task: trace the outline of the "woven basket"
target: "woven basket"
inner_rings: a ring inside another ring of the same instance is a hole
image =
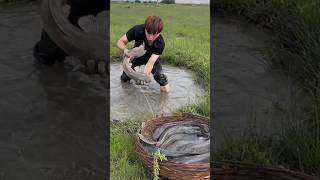
[[[211,172],[212,178],[216,180],[318,180],[320,179],[305,174],[291,171],[286,169],[270,167],[260,165],[255,163],[251,163],[235,161],[223,161],[219,162],[212,162]]]
[[[160,175],[166,177],[167,177],[171,180],[191,180],[195,179],[198,180],[202,180],[202,179],[206,180],[210,179],[210,163],[192,164],[185,164],[176,162],[171,160],[166,161],[158,162],[160,167]],[[205,117],[186,113],[178,116],[158,117],[144,123],[146,124],[141,129],[141,134],[147,134],[152,133],[159,125],[170,122],[187,121],[191,121],[195,122],[209,125],[209,118]],[[143,148],[138,135],[136,135],[136,151],[139,157],[148,168],[152,170],[153,164],[153,155],[146,152]],[[138,133],[140,133],[140,129],[139,131]]]

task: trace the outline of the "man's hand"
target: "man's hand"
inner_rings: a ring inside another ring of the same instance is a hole
[[[123,50],[123,58],[130,58],[130,62],[132,57],[130,55],[130,50],[126,48]]]
[[[117,47],[121,50],[123,50],[123,57],[124,59],[127,55],[128,57],[129,51],[126,47],[127,42],[128,44],[128,40],[125,33],[118,41],[117,43]]]
[[[151,75],[151,73],[153,66],[151,67],[146,65],[144,68],[144,69],[143,73],[147,76],[150,77]]]
[[[154,54],[153,53],[145,66],[144,71],[145,74],[149,76],[151,75],[151,72],[153,68],[154,64],[159,57],[159,55]]]

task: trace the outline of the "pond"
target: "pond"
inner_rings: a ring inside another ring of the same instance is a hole
[[[160,92],[160,86],[153,78],[150,84],[142,86],[130,83],[124,83],[119,80],[123,70],[122,65],[118,63],[112,63],[110,66],[110,104],[111,102],[110,112],[111,120],[115,121],[132,120],[147,120],[157,115],[169,115],[173,113],[181,106],[189,102],[196,100],[197,94],[201,93],[202,89],[196,85],[193,74],[189,71],[183,68],[166,65],[163,66],[163,72],[167,75],[171,90],[169,93]],[[143,65],[139,70],[143,71]]]

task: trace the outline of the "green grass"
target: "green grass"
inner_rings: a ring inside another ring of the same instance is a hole
[[[180,108],[177,113],[184,112],[190,112],[202,115],[209,116],[210,104],[209,92],[210,88],[210,29],[209,6],[172,5],[165,5],[155,6],[151,4],[116,4],[111,3],[111,8],[110,19],[111,23],[110,34],[110,48],[111,60],[114,62],[120,62],[120,52],[116,47],[116,41],[132,27],[137,24],[143,24],[146,17],[150,15],[158,15],[164,20],[164,29],[162,33],[165,40],[166,46],[160,60],[162,63],[174,65],[178,67],[183,67],[192,70],[195,74],[195,80],[203,88],[205,93],[196,100],[185,105]],[[141,124],[135,120],[130,120],[132,123],[122,123],[116,126],[111,126],[111,179],[115,179],[121,177],[120,179],[151,179],[152,175],[142,164],[135,155],[134,148],[134,138],[137,127]],[[129,47],[133,46],[132,42]]]
[[[210,94],[209,92],[205,92],[203,96],[201,96],[197,99],[192,102],[189,103],[180,107],[177,111],[177,113],[190,113],[204,115],[208,116],[210,113]]]
[[[269,136],[264,136],[260,134],[258,137],[256,134],[245,134],[240,137],[241,138],[236,138],[230,137],[226,138],[226,142],[222,148],[215,154],[215,160],[219,159],[220,158],[222,159],[242,161],[252,161],[258,163],[273,164],[277,164],[277,163],[273,149],[274,148],[273,139]]]
[[[253,134],[249,133],[245,133],[239,138],[233,139],[229,139],[221,149],[216,154],[216,159],[250,159],[250,160],[280,165],[293,169],[320,176],[320,121],[319,117],[320,109],[320,65],[320,13],[319,8],[320,2],[317,0],[298,0],[294,1],[288,0],[245,0],[241,1],[223,0],[215,0],[213,9],[214,13],[233,14],[239,16],[248,21],[269,29],[275,35],[276,39],[269,50],[271,67],[279,69],[295,78],[305,92],[306,96],[306,110],[303,118],[298,121],[288,119],[288,123],[275,135],[267,135],[257,132]]]
[[[111,125],[110,130],[110,165],[111,179],[119,180],[130,179],[135,179],[144,180],[150,179],[151,175],[144,167],[141,161],[139,161],[135,151],[134,137],[137,130],[138,124],[136,123],[132,123],[128,122],[123,122],[116,124]]]

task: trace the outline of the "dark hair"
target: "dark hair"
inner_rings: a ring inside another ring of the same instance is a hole
[[[160,17],[156,16],[148,16],[145,21],[145,27],[146,31],[150,34],[157,34],[161,32],[163,28],[163,26],[164,26],[162,21]]]

